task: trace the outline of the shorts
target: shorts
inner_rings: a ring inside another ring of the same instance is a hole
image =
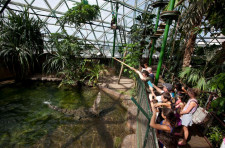
[[[192,126],[193,122],[192,121],[192,114],[184,114],[181,118],[182,125],[188,127],[188,126]]]

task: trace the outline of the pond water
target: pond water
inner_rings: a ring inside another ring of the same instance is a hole
[[[66,115],[50,108],[42,102],[49,101],[54,105],[66,109],[75,110],[82,107],[84,108],[88,108],[92,107],[93,103],[96,98],[99,91],[97,88],[77,87],[72,88],[68,87],[58,88],[58,83],[48,82],[30,82],[25,84],[14,84],[0,88],[0,147],[41,147],[56,148],[60,147],[64,148],[68,147],[75,148],[73,147],[82,148],[110,148],[119,147],[124,137],[128,134],[125,130],[125,123],[126,109],[122,106],[120,101],[115,100],[102,92],[101,94],[102,98],[99,107],[100,111],[104,110],[104,114],[99,117],[87,118],[79,120],[74,118],[73,116]]]

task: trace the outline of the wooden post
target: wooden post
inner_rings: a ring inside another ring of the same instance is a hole
[[[121,77],[123,69],[124,63],[123,65],[122,63],[121,68],[118,80],[118,84],[119,84]],[[124,52],[123,59],[123,63],[125,61],[124,57],[126,56],[127,50]]]

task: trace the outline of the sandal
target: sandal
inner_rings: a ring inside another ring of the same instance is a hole
[[[183,146],[187,144],[188,143],[183,143],[183,140],[179,141],[178,144],[179,146]]]

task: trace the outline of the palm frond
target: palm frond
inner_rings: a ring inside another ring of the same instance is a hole
[[[201,90],[206,90],[207,86],[207,85],[206,81],[204,77],[202,77],[198,80],[197,85],[196,87]]]
[[[179,74],[179,77],[182,78],[184,78],[190,74],[191,70],[191,68],[189,67],[184,68]]]

